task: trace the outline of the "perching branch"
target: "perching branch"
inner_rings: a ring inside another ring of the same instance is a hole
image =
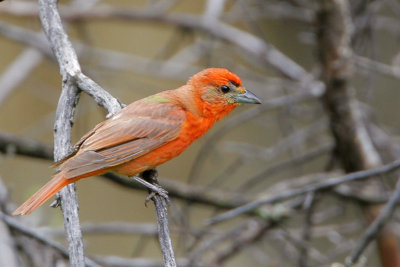
[[[177,267],[176,262],[170,236],[168,218],[167,198],[157,193],[155,195],[153,189],[149,189],[150,194],[154,194],[151,199],[152,199],[155,205],[156,210],[158,227],[159,237],[159,241],[163,255],[164,265],[166,267]],[[157,179],[157,171],[154,169],[143,172],[140,174],[141,178],[155,186],[159,187]]]

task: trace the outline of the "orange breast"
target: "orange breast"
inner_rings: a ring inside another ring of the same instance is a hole
[[[115,167],[112,171],[128,176],[132,176],[141,172],[155,167],[179,155],[194,141],[206,133],[211,128],[214,123],[214,120],[200,117],[189,112],[186,112],[186,120],[176,139],[136,159],[119,166]]]

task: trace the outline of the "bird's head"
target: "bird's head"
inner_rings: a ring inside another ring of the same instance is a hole
[[[232,111],[237,106],[242,103],[260,104],[261,100],[251,92],[243,87],[241,79],[235,74],[224,68],[208,68],[196,74],[189,79],[188,84],[193,88],[198,107],[202,112],[202,116],[213,116],[218,120]]]

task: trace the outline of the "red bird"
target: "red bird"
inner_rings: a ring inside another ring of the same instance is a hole
[[[214,123],[229,113],[241,103],[248,103],[261,104],[260,99],[242,86],[241,78],[224,68],[208,68],[192,76],[185,85],[173,90],[164,91],[134,102],[124,108],[108,119],[100,123],[80,139],[76,146],[78,150],[57,164],[59,170],[54,177],[29,199],[13,212],[14,215],[25,215],[29,214],[65,186],[84,178],[105,173],[111,171],[122,175],[131,176],[153,168],[177,156],[185,150],[192,142],[200,137],[212,127]]]

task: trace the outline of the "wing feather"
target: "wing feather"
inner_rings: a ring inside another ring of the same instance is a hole
[[[60,168],[66,173],[65,178],[74,178],[95,171],[116,166],[132,160],[145,154],[173,140],[177,137],[186,118],[185,111],[178,106],[171,103],[149,103],[142,100],[133,103],[109,119],[96,126],[92,131],[87,134],[78,142],[79,148],[78,153],[60,164]]]

